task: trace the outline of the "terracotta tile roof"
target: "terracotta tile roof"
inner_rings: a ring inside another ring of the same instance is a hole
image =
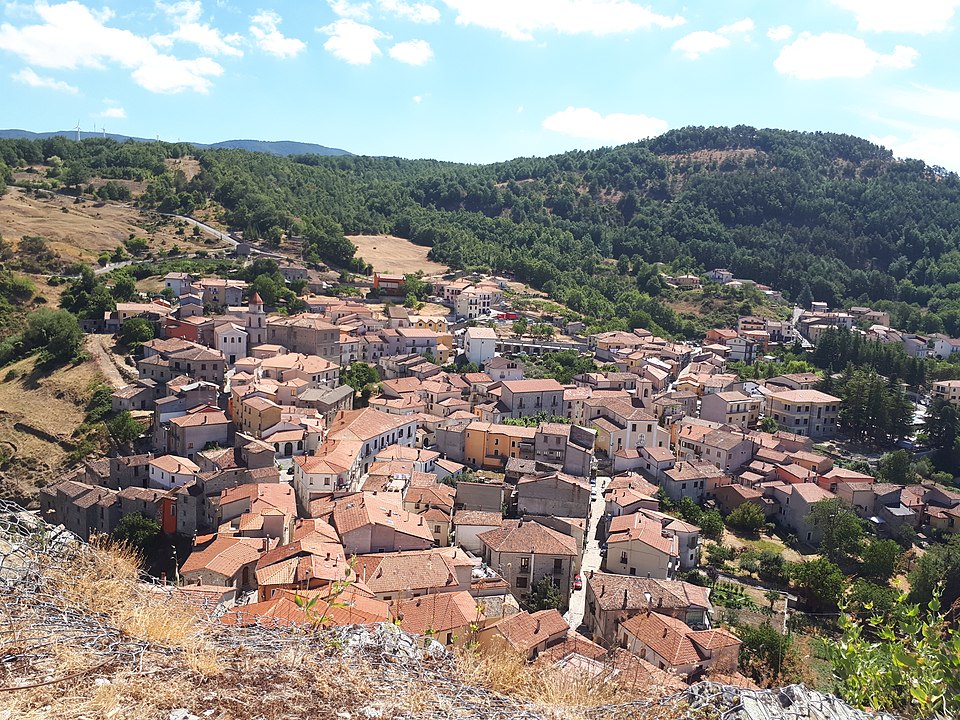
[[[210,543],[203,547],[193,550],[179,571],[184,574],[193,571],[205,569],[229,578],[233,577],[245,565],[256,562],[270,544],[266,539],[216,535]]]
[[[478,536],[482,543],[497,552],[516,553],[534,553],[550,555],[563,555],[576,556],[579,552],[576,539],[533,521],[518,521],[510,520],[504,522],[500,528],[481,533]]]
[[[229,421],[224,412],[218,409],[200,409],[200,411],[192,411],[185,415],[170,419],[171,424],[184,428],[189,427],[198,427],[210,425],[226,425]]]
[[[398,429],[412,422],[411,418],[404,416],[391,415],[368,407],[360,410],[352,410],[339,413],[331,425],[328,435],[329,439],[341,439],[366,441],[381,435]]]
[[[432,523],[450,523],[452,518],[450,514],[437,508],[430,508],[428,511],[419,513],[424,519]]]
[[[286,482],[278,483],[257,483],[245,484],[223,490],[220,495],[219,502],[220,507],[228,504],[244,500],[249,502],[249,512],[254,513],[263,512],[270,508],[274,508],[291,517],[297,517],[296,498],[292,487]]]
[[[503,524],[503,518],[500,512],[492,512],[472,510],[459,510],[454,515],[453,520],[454,526],[482,526],[497,527]]]
[[[326,625],[370,624],[389,621],[390,613],[387,603],[368,597],[351,587],[341,594],[332,603],[323,597],[330,594],[327,590],[315,591],[281,591],[268,601],[234,607],[222,616],[221,621],[228,625],[256,625],[272,627],[288,627],[313,624],[323,616]],[[296,596],[308,598],[317,597],[317,601],[308,614],[295,601]]]
[[[653,612],[642,612],[621,623],[621,627],[662,658],[670,666],[693,665],[701,662],[705,656],[689,636],[694,632],[683,621]]]
[[[611,524],[611,533],[608,539],[609,545],[639,542],[663,553],[673,556],[678,556],[678,542],[675,536],[665,537],[663,528],[660,523],[644,518],[638,513],[631,515],[613,519],[618,521],[618,531],[614,532]],[[623,529],[619,529],[622,525]]]
[[[461,549],[453,548],[455,555],[445,548],[420,551],[408,551],[389,553],[364,554],[356,558],[355,565],[357,576],[372,591],[379,594],[394,594],[406,589],[439,592],[448,591],[460,587],[456,568],[474,564]]]
[[[149,465],[157,468],[163,471],[174,474],[190,474],[199,472],[199,467],[189,459],[173,455],[163,455],[165,456],[156,457],[149,461]]]
[[[356,440],[339,440],[332,442],[327,442],[317,448],[315,455],[303,456],[296,456],[294,460],[307,474],[340,474],[348,471],[359,456],[363,447],[363,442]]]
[[[542,392],[555,391],[562,392],[564,388],[557,380],[551,378],[549,379],[539,379],[503,380],[501,385],[513,393]]]
[[[391,612],[400,619],[400,626],[404,631],[419,635],[450,632],[456,630],[466,631],[471,623],[483,624],[486,618],[478,608],[476,600],[466,591],[433,594],[399,601],[391,602]],[[445,638],[441,637],[439,641],[444,642]]]
[[[815,403],[838,404],[841,402],[839,398],[816,390],[775,390],[770,393],[769,397],[774,398],[782,402],[789,403]]]
[[[258,585],[287,585],[304,582],[308,583],[317,579],[332,582],[347,579],[349,566],[345,557],[342,546],[338,543],[324,542],[319,535],[309,535],[301,539],[266,552],[258,560],[256,568],[256,576]]]
[[[463,374],[464,380],[471,384],[475,384],[492,383],[492,378],[487,373],[481,372],[474,373],[467,373]]]
[[[710,589],[684,582],[595,572],[585,580],[592,591],[598,605],[603,610],[640,610],[649,607],[670,610],[701,609],[708,610],[712,607],[709,599]],[[649,602],[645,593],[650,593]]]
[[[590,487],[589,481],[584,477],[579,477],[562,472],[555,472],[548,475],[525,475],[517,481],[517,486],[524,485],[534,485],[544,487],[558,488],[562,486],[573,485],[589,491]]]
[[[432,543],[433,535],[420,516],[403,510],[399,506],[399,501],[388,497],[389,494],[357,493],[332,502],[333,508],[331,516],[333,524],[341,538],[354,531],[370,525],[390,528],[396,532],[425,540]]]
[[[817,502],[821,500],[828,499],[836,497],[835,494],[813,483],[801,483],[790,486],[793,488],[793,492],[803,498],[809,504]]]
[[[314,535],[314,541],[339,543],[339,537],[333,527],[324,520],[317,518],[297,519],[293,531],[293,541],[302,540]]]
[[[513,649],[526,655],[542,643],[547,642],[559,636],[566,635],[570,630],[569,626],[557,610],[551,609],[533,613],[521,612],[504,619],[492,626],[506,641]]]

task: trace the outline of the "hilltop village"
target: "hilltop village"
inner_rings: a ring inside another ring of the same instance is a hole
[[[106,338],[139,325],[150,339],[136,345],[125,370],[137,377],[111,394],[112,412],[137,424],[124,451],[93,459],[41,491],[40,516],[87,539],[100,533],[124,538],[143,548],[150,572],[229,624],[279,627],[390,622],[450,646],[507,647],[530,659],[542,656],[575,672],[610,672],[670,691],[707,676],[750,687],[759,679],[743,661],[742,644],[762,627],[783,630],[796,619],[838,602],[818,581],[844,556],[867,555],[872,544],[897,540],[902,563],[960,527],[960,493],[931,478],[894,482],[889,457],[870,456],[837,429],[845,401],[830,391],[830,371],[753,372],[774,363],[778,349],[808,354],[843,335],[900,347],[911,358],[960,354],[960,340],[899,333],[886,313],[863,307],[833,309],[816,302],[791,312],[776,290],[733,277],[727,270],[663,278],[673,289],[752,286],[781,308],[780,317],[743,314],[733,326],[712,328],[700,343],[666,339],[644,329],[589,333],[584,325],[531,309],[523,287],[509,278],[454,272],[434,275],[374,273],[362,294],[338,292],[294,257],[276,257],[274,270],[299,288],[305,312],[278,311],[244,280],[169,272],[161,289],[85,322],[84,331]],[[827,547],[848,515],[870,529],[870,545]],[[960,380],[935,383],[933,401],[960,404]],[[910,406],[921,417],[928,398],[915,395]],[[257,247],[241,242],[236,253],[257,256]],[[900,444],[913,451],[913,427]]]

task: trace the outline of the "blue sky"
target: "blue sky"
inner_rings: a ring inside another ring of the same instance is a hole
[[[80,127],[140,136],[208,142],[236,138],[307,140],[360,153],[482,162],[623,143],[686,125],[734,125],[848,132],[880,142],[901,155],[960,170],[960,0],[810,0],[791,2],[732,0],[686,3],[633,0],[312,0],[305,2],[218,0],[116,2],[0,1],[0,126],[41,131]]]

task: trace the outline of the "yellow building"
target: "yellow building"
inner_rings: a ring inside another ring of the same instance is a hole
[[[239,424],[241,432],[255,437],[259,439],[264,431],[277,424],[281,421],[281,406],[266,398],[256,396],[242,399],[239,405]]]
[[[532,428],[483,422],[473,422],[466,428],[464,443],[464,459],[468,464],[483,469],[503,469],[509,458],[534,457],[534,439],[538,429]]]

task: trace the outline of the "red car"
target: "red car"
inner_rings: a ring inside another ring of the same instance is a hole
[[[573,590],[578,591],[582,589],[583,585],[582,580],[579,574],[574,577],[573,584]]]

